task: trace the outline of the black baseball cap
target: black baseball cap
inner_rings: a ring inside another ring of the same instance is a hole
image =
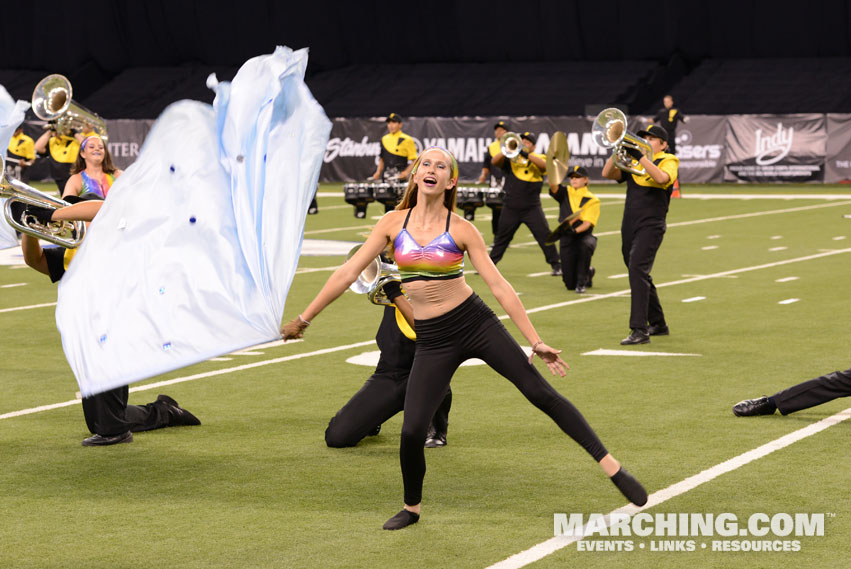
[[[500,120],[493,126],[494,130],[498,128],[502,128],[506,130],[510,130],[506,122],[502,120]]]
[[[651,125],[644,130],[638,131],[637,136],[644,137],[648,135],[653,136],[667,142],[668,140],[668,135],[665,129],[658,125]]]
[[[525,139],[528,140],[534,144],[536,143],[536,138],[535,134],[527,131],[521,134],[521,139]]]
[[[397,122],[401,123],[402,121],[402,117],[395,113],[390,113],[386,119],[386,122]]]
[[[576,165],[568,172],[568,177],[589,177],[587,170],[583,166]]]

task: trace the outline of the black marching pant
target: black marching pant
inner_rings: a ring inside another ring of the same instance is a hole
[[[553,419],[561,429],[583,447],[598,462],[607,454],[607,450],[577,408],[551,386],[528,360],[522,349],[493,313],[475,293],[459,306],[436,318],[416,321],[417,338],[416,353],[407,388],[400,449],[400,457],[404,486],[404,501],[408,506],[421,503],[423,481],[426,470],[424,444],[430,419],[437,409],[456,369],[467,359],[480,358],[496,371],[511,381],[529,401]]]
[[[339,448],[356,446],[364,437],[374,432],[377,427],[404,409],[404,403],[410,369],[399,370],[386,367],[380,362],[375,372],[360,389],[336,414],[330,421],[325,432],[325,440],[328,447]],[[432,420],[432,425],[437,432],[446,434],[448,427],[448,417],[451,406],[452,396],[451,390],[448,390]]]
[[[585,286],[587,283],[592,257],[597,245],[597,237],[587,231],[577,234],[571,232],[560,239],[559,248],[562,270],[562,280],[568,290],[573,290],[578,286]]]
[[[825,403],[837,398],[851,396],[851,369],[843,371],[836,371],[802,383],[779,392],[772,397],[781,413],[785,415]]]
[[[664,221],[644,222],[625,218],[621,229],[622,239],[622,255],[628,270],[631,293],[631,309],[629,323],[630,329],[647,330],[648,324],[658,326],[665,325],[665,318],[655,286],[650,275],[658,249],[661,245],[666,228]]]
[[[129,393],[129,386],[124,386],[84,398],[82,404],[85,420],[90,433],[106,436],[113,436],[125,433],[129,431],[138,432],[167,427],[169,423],[168,405],[162,401],[158,401],[144,405],[128,405]]]
[[[522,222],[529,228],[544,254],[547,263],[553,267],[559,266],[560,261],[556,247],[545,243],[550,231],[542,206],[539,202],[536,206],[524,209],[517,209],[504,205],[499,218],[499,223],[490,254],[491,259],[495,264],[500,261]]]
[[[492,215],[491,225],[492,227],[492,232],[494,236],[497,234],[499,225],[500,215],[501,217],[502,206],[487,206],[491,209]]]

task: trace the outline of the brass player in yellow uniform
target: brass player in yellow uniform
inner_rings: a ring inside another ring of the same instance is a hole
[[[7,152],[7,157],[11,159],[7,163],[7,168],[14,169],[13,177],[17,178],[25,183],[29,183],[29,177],[27,173],[28,167],[32,165],[35,159],[34,140],[23,132],[23,127],[19,126],[14,132],[9,144]],[[12,163],[17,161],[17,166]]]
[[[506,180],[504,185],[505,197],[499,225],[490,254],[491,260],[496,264],[501,260],[516,231],[522,222],[527,225],[544,253],[546,261],[552,267],[552,276],[560,276],[562,272],[560,260],[555,246],[545,244],[550,231],[540,200],[540,195],[543,183],[543,173],[546,169],[545,155],[534,153],[536,138],[533,133],[524,132],[521,137],[524,148],[515,160],[506,160],[501,151],[492,159],[492,165],[502,168]]]
[[[611,156],[603,167],[602,175],[607,178],[627,184],[626,199],[621,230],[623,258],[628,270],[631,293],[630,335],[621,341],[621,345],[649,344],[651,335],[667,335],[669,331],[655,286],[650,275],[656,256],[666,230],[666,218],[674,183],[677,179],[679,161],[677,157],[667,152],[667,132],[659,125],[651,125],[647,130],[639,131],[638,136],[645,138],[653,150],[652,161],[635,149],[625,149],[646,171],[645,175],[632,174],[616,167]]]
[[[402,131],[402,119],[397,113],[391,113],[386,120],[388,133],[383,136],[381,142],[381,149],[377,168],[371,179],[377,181],[383,179],[390,181],[406,180],[417,157],[416,145],[411,137]]]
[[[60,195],[64,190],[67,182],[71,175],[70,171],[77,159],[81,143],[86,137],[98,134],[89,128],[84,132],[76,132],[71,136],[60,134],[51,128],[43,133],[35,143],[35,152],[49,155],[50,174],[59,188]]]
[[[559,202],[560,207],[559,218],[560,222],[576,212],[581,213],[571,224],[571,230],[560,238],[559,247],[562,270],[562,279],[567,289],[582,294],[591,286],[594,270],[591,266],[591,259],[597,245],[597,238],[592,234],[600,216],[600,200],[588,188],[588,172],[583,166],[573,166],[568,175],[568,184],[556,185],[553,181],[549,181],[551,196]]]

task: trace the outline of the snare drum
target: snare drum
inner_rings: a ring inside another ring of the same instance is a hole
[[[493,208],[496,207],[502,207],[504,200],[504,192],[502,188],[498,187],[491,187],[484,190],[484,203],[488,206]]]

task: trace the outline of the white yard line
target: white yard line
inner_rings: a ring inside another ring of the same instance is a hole
[[[249,364],[187,376],[131,388],[131,392],[147,390],[173,384],[226,374],[278,363],[360,347],[373,344],[374,340],[333,347],[321,350],[266,360]],[[700,275],[680,280],[656,284],[657,288],[672,286],[743,273],[845,253],[851,253],[851,248],[831,251],[788,260],[725,271],[708,275]],[[574,300],[532,308],[527,310],[529,314],[546,311],[571,305],[630,294],[629,288],[620,291],[604,294],[583,296]],[[38,412],[71,405],[79,400],[73,400],[4,414],[0,415],[0,419],[4,419]],[[498,317],[503,320],[510,318],[506,314]],[[262,344],[263,348],[270,344]]]
[[[793,444],[803,439],[816,434],[844,421],[851,418],[851,407],[843,411],[785,435],[752,450],[748,451],[656,492],[649,496],[647,504],[640,508],[630,504],[606,514],[608,521],[614,513],[632,515],[659,505],[673,498],[683,494],[722,475],[733,471],[747,464]],[[580,540],[580,537],[557,536],[549,539],[493,565],[487,569],[517,569],[524,567]]]
[[[374,340],[360,342],[304,353],[291,355],[218,370],[191,375],[134,387],[130,389],[131,393],[155,389],[170,385],[232,373],[279,363],[361,347],[375,344]],[[0,415],[0,420],[31,414],[81,403],[79,399],[6,413]]]

